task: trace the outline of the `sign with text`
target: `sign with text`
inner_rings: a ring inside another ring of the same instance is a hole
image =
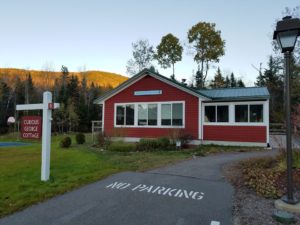
[[[40,116],[23,116],[21,120],[21,137],[25,139],[40,139],[42,134],[42,120]]]

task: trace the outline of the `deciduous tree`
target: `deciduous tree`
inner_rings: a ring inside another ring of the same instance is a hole
[[[168,68],[172,66],[173,69],[173,73],[171,77],[173,79],[175,79],[175,71],[174,67],[175,63],[182,60],[182,56],[183,48],[180,43],[178,38],[173,35],[170,33],[165,36],[163,36],[160,43],[156,48],[156,53],[154,56],[155,58],[161,66],[161,67],[165,69]]]
[[[132,43],[133,53],[132,51],[133,58],[128,61],[126,66],[127,72],[130,75],[134,75],[139,72],[145,68],[149,68],[153,59],[154,53],[153,46],[150,45],[148,40],[146,39],[141,39],[136,42]]]
[[[191,28],[188,32],[188,41],[190,45],[194,52],[194,60],[198,65],[198,70],[201,75],[197,77],[203,81],[196,81],[196,84],[202,85],[200,88],[204,86],[210,65],[210,63],[219,62],[219,58],[225,54],[224,50],[225,46],[225,41],[221,37],[221,31],[215,29],[215,23],[199,22]]]

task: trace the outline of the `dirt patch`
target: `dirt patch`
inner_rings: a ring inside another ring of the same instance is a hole
[[[242,171],[238,163],[226,165],[223,169],[225,178],[235,187],[235,192],[233,202],[233,209],[234,225],[277,225],[281,224],[272,218],[273,213],[275,209],[274,203],[274,199],[267,199],[263,197],[259,196],[252,190],[245,186],[242,174]],[[295,196],[300,200],[300,190],[298,187],[295,191]],[[294,214],[297,220],[296,225],[300,225],[300,214]]]

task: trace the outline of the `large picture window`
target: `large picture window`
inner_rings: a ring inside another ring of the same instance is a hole
[[[159,102],[157,103],[130,103],[116,104],[115,109],[115,126],[122,126],[145,127],[184,127],[184,102]]]
[[[247,122],[254,123],[260,123],[264,122],[263,115],[263,104],[252,104],[250,105],[235,105],[235,122],[244,122],[249,123]]]
[[[248,122],[248,105],[235,105],[235,122]]]
[[[116,125],[134,125],[134,105],[132,104],[127,104],[125,105],[118,105],[116,108]]]
[[[209,123],[218,122],[223,123],[225,122],[229,122],[229,113],[228,106],[226,105],[219,105],[217,106],[205,106],[205,122]]]
[[[164,126],[182,126],[183,124],[183,104],[181,103],[173,103],[171,104],[162,104],[161,107],[161,125]]]
[[[157,124],[157,104],[139,104],[138,107],[138,126],[156,126]]]
[[[229,122],[229,113],[228,106],[217,106],[217,122]]]
[[[263,105],[259,104],[261,105],[257,104],[259,105],[250,105],[250,122],[263,122]]]

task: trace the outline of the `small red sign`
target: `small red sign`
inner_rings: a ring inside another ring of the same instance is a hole
[[[54,103],[48,103],[48,109],[49,109],[53,110],[54,108]]]
[[[40,139],[42,135],[42,120],[41,116],[23,116],[21,120],[21,137],[25,139]]]

